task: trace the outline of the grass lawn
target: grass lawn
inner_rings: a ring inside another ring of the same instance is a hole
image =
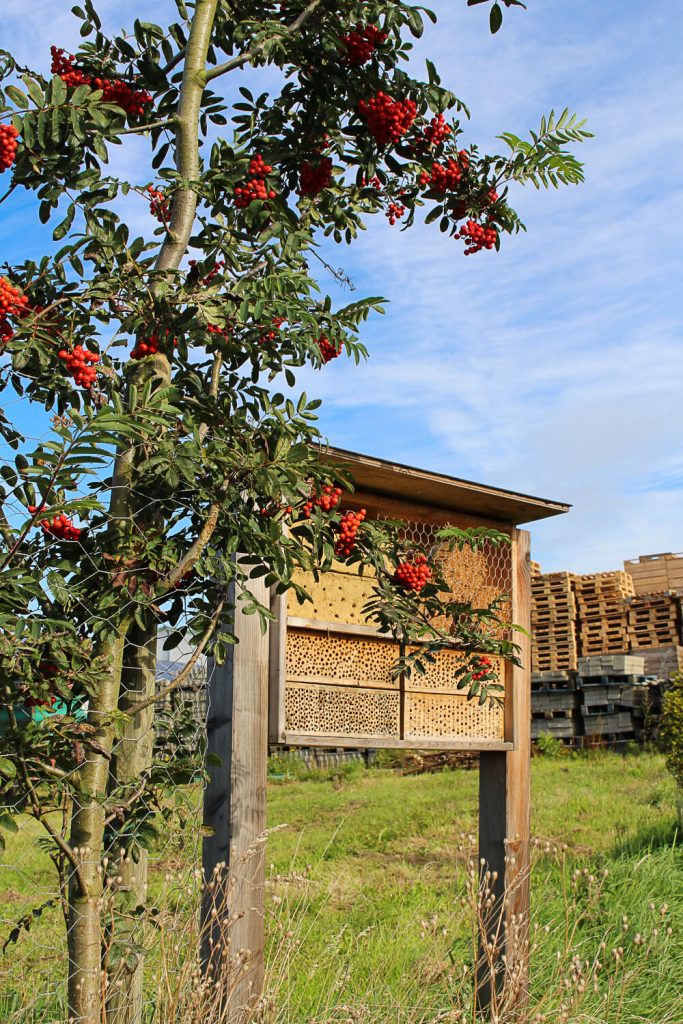
[[[471,912],[462,902],[467,872],[463,848],[477,824],[477,773],[460,770],[413,777],[357,767],[269,786],[269,826],[276,829],[268,838],[269,985],[277,1021],[307,1022],[322,1020],[377,1021],[467,1020],[472,957]],[[674,788],[659,755],[595,755],[533,760],[532,829],[543,840],[535,855],[532,889],[536,944],[532,959],[535,1006],[554,1024],[680,1024],[683,1020],[683,848],[677,835]],[[8,951],[0,967],[5,1003],[0,996],[0,1021],[19,1003],[28,978],[58,984],[63,965],[60,910],[48,910]],[[10,841],[0,864],[1,946],[13,921],[48,896],[52,887],[49,862],[35,846],[36,828],[28,822]],[[189,836],[185,844],[157,851],[150,891],[158,893],[169,870],[194,860],[196,848]],[[597,955],[605,967],[588,975],[589,996],[562,1017],[562,991],[577,985],[571,952],[592,964]],[[37,1004],[47,1010],[13,1018],[17,1021],[57,1021],[54,999],[47,994]]]

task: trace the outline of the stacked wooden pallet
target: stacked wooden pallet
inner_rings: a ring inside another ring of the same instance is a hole
[[[576,601],[580,622],[579,639],[580,656],[624,651],[629,648],[627,627],[628,623],[625,599],[634,596],[633,580],[626,572],[617,571],[575,576]]]
[[[656,681],[647,678],[643,675],[644,659],[635,655],[622,655],[587,657],[579,660],[580,674],[583,746],[587,746],[596,743],[622,744],[631,740],[652,739],[659,707],[660,689]]]
[[[624,561],[624,569],[632,577],[635,595],[663,592],[671,590],[683,591],[683,553],[661,553],[663,554],[644,555],[634,559]]]
[[[644,671],[646,676],[655,676],[662,680],[666,680],[672,673],[683,670],[683,646],[674,644],[667,646],[654,645],[651,647],[639,647],[630,651],[644,658]]]
[[[631,598],[627,602],[628,631],[629,645],[632,649],[677,645],[681,636],[681,599],[673,593],[652,593]]]
[[[576,625],[577,610],[573,586],[574,575],[566,571],[532,576],[531,583],[532,602],[531,617],[532,645],[532,665],[535,672],[571,670],[576,668],[578,652],[577,648]]]
[[[542,735],[548,735],[565,740],[571,740],[580,734],[580,720],[579,715],[580,693],[573,689],[542,689],[532,690],[531,699],[532,714],[531,735],[532,740],[536,740]]]
[[[575,747],[589,747],[597,745],[618,746],[630,741],[640,741],[655,737],[661,694],[659,681],[643,674],[645,660],[642,656],[613,654],[585,657],[578,659],[579,673],[532,673],[532,740],[544,735],[554,736]]]

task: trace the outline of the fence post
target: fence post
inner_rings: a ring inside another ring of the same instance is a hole
[[[494,969],[495,979],[491,978],[485,956],[481,957],[477,977],[477,1001],[481,1008],[492,1005],[506,978],[506,1010],[522,1010],[528,999],[530,893],[529,888],[530,853],[530,726],[531,714],[530,639],[518,631],[513,638],[520,648],[521,667],[513,666],[508,676],[509,690],[506,696],[506,733],[514,742],[514,750],[501,752],[481,752],[480,757],[479,807],[479,856],[484,868],[497,875],[491,886],[495,900],[488,936],[481,935],[482,942],[497,936]],[[514,530],[512,542],[512,622],[526,630],[530,630],[530,536],[527,531]]]
[[[267,717],[268,707],[268,636],[261,633],[259,615],[243,615],[238,604],[232,629],[239,642],[230,648],[224,665],[209,664],[207,727],[207,758],[209,779],[204,792],[204,823],[211,832],[203,840],[202,861],[205,889],[202,904],[202,958],[205,969],[220,984],[225,1005],[229,1007],[227,1021],[237,1021],[257,1002],[262,993],[264,969],[264,915],[265,849],[257,841],[266,828]],[[262,580],[251,580],[249,586],[253,596],[268,608],[270,595]],[[219,880],[228,899],[215,901],[215,892],[207,884]]]

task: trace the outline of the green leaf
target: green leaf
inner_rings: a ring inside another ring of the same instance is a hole
[[[6,92],[9,97],[16,106],[22,108],[27,108],[29,105],[29,97],[21,90],[13,85],[6,85]]]
[[[502,24],[503,18],[502,10],[497,2],[491,9],[489,21],[491,34],[494,34],[498,32]]]
[[[0,827],[10,832],[15,833],[19,832],[18,826],[13,817],[8,813],[0,813]]]
[[[60,240],[65,237],[72,225],[76,210],[75,204],[71,203],[68,207],[66,216],[62,222],[53,230],[53,239],[56,241]]]
[[[17,772],[15,764],[8,758],[0,755],[0,775],[7,779],[15,779]]]

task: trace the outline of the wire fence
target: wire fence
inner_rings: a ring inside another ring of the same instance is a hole
[[[109,1003],[107,1021],[157,1020],[165,977],[173,963],[177,969],[181,950],[185,959],[196,966],[201,882],[202,799],[209,661],[201,658],[183,685],[158,702],[151,734],[140,737],[139,744],[153,743],[148,772],[154,783],[135,803],[135,816],[128,824],[134,834],[126,847],[111,847],[95,867],[103,879],[103,902],[109,902],[112,914],[102,913],[103,985],[120,986],[123,994],[119,1014],[114,1010],[116,995],[102,991],[103,1004]],[[0,810],[5,827],[5,848],[0,857],[0,1020],[9,1024],[52,1024],[67,1020],[66,985],[68,970],[67,935],[69,924],[66,889],[71,877],[57,857],[54,839],[34,816],[6,804]],[[162,690],[188,662],[186,651],[159,652],[157,688]],[[17,706],[14,714],[29,717],[39,727],[58,731],[62,709]],[[45,818],[54,835],[68,838],[72,804],[66,799]],[[112,760],[130,755],[125,737],[113,745]],[[105,812],[115,825],[116,803],[109,802]],[[117,909],[116,933],[111,929],[114,905]],[[178,764],[184,769],[182,781],[178,782]]]

